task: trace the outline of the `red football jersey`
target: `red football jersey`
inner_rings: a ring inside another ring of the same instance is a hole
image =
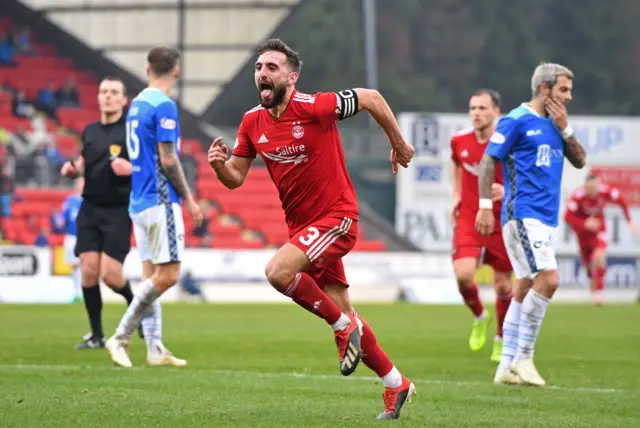
[[[477,139],[473,128],[468,128],[457,133],[451,140],[451,156],[453,161],[461,167],[461,199],[458,211],[458,217],[466,220],[475,221],[476,215],[479,209],[479,164],[484,154],[487,144],[480,144]],[[501,164],[497,164],[495,174],[495,182],[501,184],[503,183]],[[496,217],[499,221],[501,214],[501,202],[495,202],[493,206],[493,210]]]
[[[246,157],[255,157],[257,153],[262,157],[278,190],[288,226],[293,232],[320,218],[334,214],[357,219],[358,209],[356,193],[347,171],[341,140],[336,121],[356,113],[353,103],[349,103],[350,92],[305,94],[294,90],[287,108],[280,118],[275,119],[266,108],[258,106],[244,114],[232,155]]]
[[[618,205],[622,208],[627,221],[632,221],[627,203],[621,196],[618,189],[602,184],[596,198],[591,198],[586,195],[584,187],[580,187],[573,192],[568,202],[565,217],[565,221],[579,234],[587,234],[591,233],[584,228],[584,223],[587,218],[594,217],[601,220],[601,228],[599,232],[603,232],[607,229],[604,214],[604,208],[609,203],[613,203]]]

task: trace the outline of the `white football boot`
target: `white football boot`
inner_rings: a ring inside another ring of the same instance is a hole
[[[537,386],[544,386],[545,382],[538,372],[533,362],[532,358],[516,361],[511,364],[511,371],[515,373],[519,377],[523,384]]]
[[[161,352],[152,352],[148,351],[146,361],[148,365],[153,366],[166,366],[183,367],[187,365],[187,361],[176,357],[169,351],[166,348],[161,350]]]
[[[105,348],[109,354],[111,360],[116,364],[122,367],[131,368],[132,364],[128,352],[128,341],[118,339],[113,335],[105,344]]]
[[[501,370],[496,372],[494,379],[494,385],[518,385],[522,384],[522,380],[514,373],[511,370],[507,369],[505,370]]]

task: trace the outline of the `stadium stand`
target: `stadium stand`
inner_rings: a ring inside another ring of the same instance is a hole
[[[206,161],[206,154],[200,141],[188,139],[182,141],[183,147],[188,145],[196,166],[196,177],[195,190],[199,198],[209,201],[207,229],[204,234],[195,232],[189,216],[185,216],[186,244],[192,247],[239,248],[259,248],[279,246],[289,240],[277,192],[265,168],[257,167],[252,170],[244,186],[232,192],[222,186],[212,173]],[[54,46],[36,41],[31,43],[33,52],[28,55],[15,55],[14,64],[0,67],[0,84],[5,90],[0,95],[0,127],[10,134],[22,127],[33,132],[35,120],[15,117],[12,107],[12,98],[16,92],[24,91],[28,100],[36,100],[41,88],[51,84],[55,88],[61,88],[71,77],[76,83],[79,96],[79,107],[57,107],[56,118],[45,118],[46,128],[57,144],[57,150],[65,160],[77,155],[79,147],[79,132],[87,122],[98,119],[96,98],[98,79],[92,72],[79,69],[72,60],[58,55]],[[50,233],[52,213],[60,208],[69,191],[68,189],[32,187],[28,185],[16,188],[11,209],[11,216],[2,222],[3,236],[10,242],[31,245],[35,244],[39,235],[44,234],[49,244],[54,247],[62,244],[63,236],[56,233]],[[361,251],[379,251],[385,249],[381,240],[366,240],[362,235],[355,249]],[[8,17],[0,17],[0,34],[7,34],[15,23]],[[42,114],[38,113],[35,118],[43,118]],[[4,146],[0,158],[5,156]]]

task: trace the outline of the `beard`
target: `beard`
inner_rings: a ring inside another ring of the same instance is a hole
[[[261,94],[264,88],[263,85],[259,85],[257,89],[257,94],[259,102],[261,106],[268,109],[273,108],[281,104],[286,94],[286,88],[285,84],[279,87],[275,86],[276,85],[271,86],[271,96],[268,100],[263,98]]]

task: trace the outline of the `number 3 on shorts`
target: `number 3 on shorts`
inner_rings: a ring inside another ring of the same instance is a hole
[[[319,236],[320,233],[318,229],[312,226],[308,228],[309,233],[305,236],[300,236],[299,239],[302,244],[306,246],[310,246]]]

